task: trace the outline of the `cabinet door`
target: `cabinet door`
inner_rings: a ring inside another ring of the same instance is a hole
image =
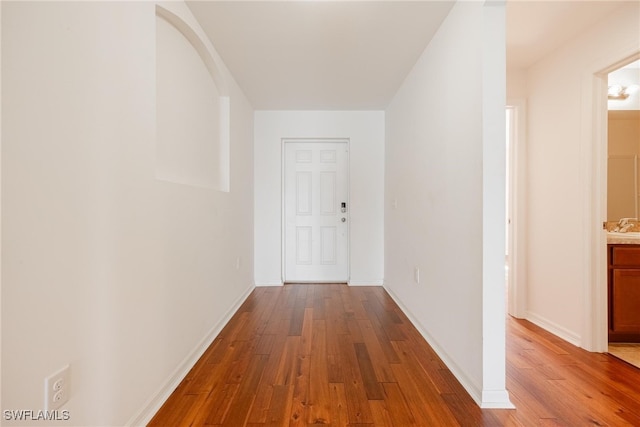
[[[613,282],[611,291],[612,303],[610,306],[612,310],[612,330],[615,332],[640,333],[640,269],[613,269]]]
[[[633,245],[621,245],[619,246],[613,246],[612,251],[611,262],[614,267],[636,267],[640,266],[640,247]]]

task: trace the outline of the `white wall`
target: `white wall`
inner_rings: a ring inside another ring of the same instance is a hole
[[[43,409],[43,379],[68,362],[71,366],[71,398],[67,405],[73,426],[142,424],[203,346],[226,321],[226,316],[252,288],[253,268],[253,111],[223,66],[231,100],[231,193],[155,180],[156,107],[155,102],[155,4],[150,2],[2,2],[2,124],[2,409]],[[177,2],[168,5],[200,32],[185,4]],[[236,258],[241,257],[241,267],[236,271]]]
[[[527,92],[527,88],[526,79],[527,75],[525,70],[517,68],[508,68],[507,71],[507,84],[506,88],[507,94],[507,98],[511,100],[514,99],[519,99],[526,98]]]
[[[384,112],[376,111],[348,112],[292,111],[255,111],[255,126],[254,142],[255,158],[255,285],[282,285],[282,239],[281,235],[282,171],[282,138],[350,138],[350,284],[381,285],[383,280],[384,270],[383,230],[384,224]]]
[[[590,258],[584,256],[585,247],[592,243],[586,237],[600,229],[604,218],[590,218],[588,201],[592,191],[592,176],[585,176],[584,159],[592,155],[590,146],[584,145],[584,121],[591,122],[591,105],[583,105],[586,77],[602,70],[594,69],[602,60],[620,54],[612,62],[623,60],[630,52],[640,50],[640,19],[639,3],[630,2],[545,58],[529,69],[527,74],[528,96],[527,144],[528,148],[528,251],[528,311],[527,318],[575,344],[581,345],[588,338],[583,335],[583,327],[589,322],[584,305],[586,288],[592,266]]]
[[[485,7],[478,2],[459,2],[454,7],[386,110],[385,224],[385,286],[394,297],[478,403],[484,406],[509,406],[504,370],[504,130],[505,82],[504,69],[504,8]],[[419,283],[414,279],[415,268],[421,269]]]

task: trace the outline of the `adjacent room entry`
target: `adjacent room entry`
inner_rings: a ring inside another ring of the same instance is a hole
[[[284,158],[283,189],[284,199],[283,238],[284,282],[345,283],[349,278],[349,179],[348,140],[284,140]]]

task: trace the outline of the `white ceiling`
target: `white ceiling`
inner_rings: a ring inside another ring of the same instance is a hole
[[[364,109],[384,109],[450,10],[453,2],[311,1],[192,1],[189,6],[255,109],[299,109],[303,110]]]
[[[451,1],[210,1],[195,0],[187,3],[255,109],[278,110],[380,110],[386,107],[453,5]],[[527,68],[563,42],[567,41],[622,4],[616,1],[534,1],[508,0],[507,5],[507,60],[510,67]]]

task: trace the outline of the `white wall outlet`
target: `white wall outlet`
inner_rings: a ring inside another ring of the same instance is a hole
[[[414,267],[414,280],[418,285],[420,282],[420,270],[418,266]]]
[[[236,262],[235,264],[236,270],[239,270],[241,265],[241,258],[239,257],[236,258]]]
[[[70,388],[70,366],[67,365],[45,379],[45,394],[44,392],[45,410],[55,410],[59,408],[69,400]]]

